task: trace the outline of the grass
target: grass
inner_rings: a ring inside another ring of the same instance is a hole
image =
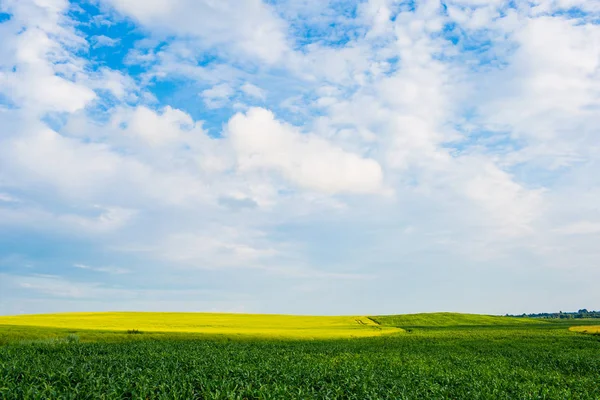
[[[337,316],[333,317],[247,314],[199,313],[168,313],[109,312],[105,313],[69,313],[14,316],[0,317],[0,325],[48,327],[87,330],[155,332],[179,332],[261,337],[307,339],[327,339],[351,337],[371,337],[402,332],[402,329],[391,326],[381,326],[365,316]]]
[[[372,323],[382,329],[401,327],[407,332],[360,338],[326,336],[322,339],[300,340],[292,335],[284,340],[278,335],[227,335],[202,332],[154,332],[141,327],[97,330],[68,327],[40,327],[20,325],[0,325],[0,388],[0,399],[54,398],[103,399],[354,399],[600,399],[600,336],[579,334],[568,328],[588,324],[587,329],[597,326],[597,320],[557,321],[524,320],[518,323],[511,318],[450,314],[421,314],[405,316],[372,317]],[[142,333],[132,334],[126,331],[135,329]]]
[[[546,321],[537,319],[472,314],[450,313],[422,313],[420,314],[411,314],[369,317],[374,321],[382,325],[408,328],[421,327],[447,327],[470,326],[521,326],[533,324],[546,323]]]

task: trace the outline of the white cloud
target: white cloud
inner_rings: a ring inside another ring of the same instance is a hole
[[[597,71],[600,65],[600,27],[592,24],[582,24],[559,17],[542,17],[528,20],[515,34],[520,47],[510,59],[510,65],[493,77],[493,82],[503,82],[490,87],[481,95],[488,98],[479,107],[485,120],[490,128],[498,130],[508,130],[514,138],[526,141],[527,147],[511,156],[511,161],[515,163],[533,161],[555,168],[579,162],[586,158],[590,151],[596,151],[594,145],[600,137],[600,131],[596,124],[598,109],[600,105],[600,82],[597,76]]]
[[[202,91],[201,95],[204,100],[205,104],[208,108],[220,108],[226,105],[229,99],[234,93],[233,89],[227,84],[223,83],[214,86],[211,88]]]
[[[62,112],[73,112],[83,108],[97,96],[87,87],[78,83],[60,76],[56,75],[59,66],[64,69],[64,65],[55,64],[56,59],[49,59],[50,56],[62,51],[60,46],[43,31],[34,29],[25,32],[18,36],[14,43],[17,50],[13,62],[17,65],[14,71],[0,76],[0,87],[4,91],[10,91],[12,99],[20,105],[24,105],[32,109]],[[12,67],[11,60],[4,60],[6,69]]]
[[[68,24],[63,24],[63,14],[68,6],[68,2],[58,1],[35,4],[28,1],[20,2],[9,1],[7,7],[14,17],[2,25],[2,35],[4,39],[0,45],[0,67],[3,71],[0,75],[0,92],[4,92],[16,105],[28,108],[31,111],[41,112],[45,111],[72,112],[82,109],[97,97],[95,93],[85,85],[86,77],[81,62],[68,49],[85,47],[85,43]]]
[[[159,158],[154,151],[143,151],[144,147],[137,146],[131,147],[132,155],[125,154],[104,143],[87,143],[77,138],[63,136],[48,128],[34,125],[7,135],[0,140],[0,156],[1,176],[5,185],[35,188],[46,188],[52,195],[70,199],[76,199],[106,204],[117,202],[125,208],[135,208],[142,203],[153,202],[184,203],[196,200],[218,197],[219,193],[212,193],[206,189],[206,184],[196,178],[200,167],[212,170],[221,168],[208,158],[201,160],[189,160],[189,167],[176,168],[169,161],[172,152],[161,153]],[[167,110],[161,117],[157,117],[158,126],[152,126],[143,131],[135,130],[144,128],[144,121],[134,118],[131,132],[152,144],[175,138],[182,132],[177,130],[180,123],[187,120],[183,115],[173,110]],[[204,138],[195,136],[189,143],[196,143]],[[206,152],[217,148],[207,143]],[[119,145],[125,139],[117,139],[114,144]],[[177,152],[180,147],[176,146],[169,151]],[[109,128],[102,133],[112,132]]]
[[[170,143],[180,141],[184,141],[186,132],[191,136],[195,134],[198,135],[203,135],[204,133],[200,126],[196,127],[195,121],[187,114],[177,109],[167,106],[160,112],[156,112],[144,106],[140,106],[133,109],[125,109],[114,115],[111,123],[115,126],[124,126],[124,133],[128,135],[133,135],[140,138],[143,142],[153,146],[159,146]]]
[[[114,47],[118,45],[120,41],[120,39],[116,39],[103,35],[94,35],[90,40],[92,46],[96,48],[101,47]]]
[[[268,63],[278,62],[288,49],[285,34],[285,24],[273,11],[270,6],[259,0],[225,0],[216,2],[207,0],[196,1],[192,0],[155,0],[151,1],[141,0],[104,0],[123,13],[132,17],[148,27],[163,31],[168,34],[173,33],[186,37],[196,37],[199,41],[199,46],[220,49],[224,46],[230,54],[241,53]]]
[[[237,154],[239,167],[242,171],[254,169],[273,169],[295,184],[310,189],[330,193],[350,192],[355,193],[382,192],[382,169],[376,161],[347,152],[314,135],[301,133],[294,127],[276,120],[270,111],[260,108],[252,108],[245,114],[238,113],[228,122],[228,135]]]
[[[131,77],[121,72],[112,70],[107,68],[102,68],[94,75],[90,77],[90,81],[88,83],[88,87],[95,90],[104,90],[109,92],[120,101],[136,102],[140,96],[140,91],[137,85]]]
[[[248,82],[247,82],[242,85],[240,89],[246,94],[249,96],[256,98],[260,100],[265,100],[266,98],[266,91],[257,86],[252,84]]]
[[[328,47],[317,44],[311,44],[303,54],[294,54],[286,60],[289,65],[290,69],[300,76],[309,81],[323,80],[327,82],[346,85],[361,84],[367,79],[365,72],[371,65],[371,59],[375,57],[370,53],[367,47],[354,44],[350,44],[344,47],[335,48]]]
[[[359,13],[365,24],[370,28],[366,36],[370,39],[392,33],[393,28],[391,19],[392,15],[391,8],[392,4],[390,0],[370,0],[360,4],[358,8]]]
[[[34,127],[28,132],[11,132],[15,137],[4,138],[1,151],[4,168],[10,168],[14,173],[3,176],[8,182],[16,185],[20,181],[45,185],[49,183],[54,184],[61,190],[77,195],[84,193],[90,195],[106,184],[111,177],[123,172],[120,167],[124,167],[122,158],[108,150],[107,146],[99,144],[83,144],[77,141],[62,136],[48,128]]]
[[[494,227],[498,227],[502,232],[511,235],[532,232],[532,224],[541,213],[542,199],[542,193],[538,190],[528,190],[517,183],[508,174],[492,164],[478,165],[478,170],[470,180],[466,182],[465,190],[468,197],[474,200],[484,207],[491,221],[487,222]]]
[[[126,274],[131,272],[130,270],[122,268],[110,267],[94,267],[84,264],[77,263],[72,266],[79,269],[87,270],[95,272],[108,273],[106,274],[117,275]]]

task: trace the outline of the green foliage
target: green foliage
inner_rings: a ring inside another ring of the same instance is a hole
[[[0,399],[59,398],[86,399],[98,398],[111,399],[372,399],[596,399],[600,398],[600,337],[567,331],[568,323],[514,323],[465,326],[470,317],[460,320],[458,326],[451,326],[446,318],[429,315],[407,320],[415,324],[409,333],[375,338],[303,341],[255,339],[200,335],[145,333],[139,336],[121,332],[70,331],[44,328],[0,327],[0,342],[8,343],[0,347]],[[374,317],[384,323],[403,321],[400,317]],[[80,340],[65,340],[70,334],[77,334]],[[36,336],[45,340],[30,340]]]
[[[78,343],[79,341],[79,337],[77,334],[71,333],[65,339],[66,342],[69,343]]]

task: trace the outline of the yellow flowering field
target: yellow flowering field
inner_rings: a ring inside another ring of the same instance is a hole
[[[569,328],[569,330],[576,332],[583,333],[596,334],[600,334],[600,325],[596,326],[577,326]]]
[[[367,317],[361,316],[301,316],[258,314],[210,313],[127,312],[88,312],[84,313],[67,313],[7,316],[0,316],[0,325],[32,326],[76,329],[122,331],[135,330],[143,332],[186,332],[231,335],[242,335],[281,338],[311,339],[363,337],[377,336],[402,332],[400,328],[379,325]]]

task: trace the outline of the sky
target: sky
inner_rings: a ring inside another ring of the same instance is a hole
[[[124,310],[368,315],[444,311],[498,314],[600,308],[600,2],[587,0],[441,0],[403,1],[381,0],[0,0],[0,314]]]

